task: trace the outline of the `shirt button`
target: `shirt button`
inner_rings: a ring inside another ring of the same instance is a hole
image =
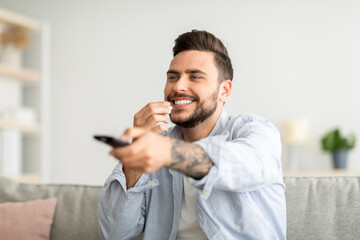
[[[207,191],[203,191],[203,195],[206,196],[208,195],[208,192]]]
[[[151,182],[150,185],[152,187],[154,187],[154,182]]]

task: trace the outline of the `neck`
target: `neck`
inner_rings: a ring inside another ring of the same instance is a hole
[[[181,128],[184,140],[188,142],[192,142],[197,141],[208,136],[211,132],[215,126],[222,112],[223,107],[218,106],[217,110],[215,111],[213,115],[198,125],[192,128]]]

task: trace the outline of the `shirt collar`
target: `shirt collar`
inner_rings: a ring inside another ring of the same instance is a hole
[[[213,136],[218,134],[227,124],[229,120],[229,116],[228,115],[225,111],[224,109],[223,109],[221,114],[216,123],[215,126],[211,132],[210,132],[209,136]]]

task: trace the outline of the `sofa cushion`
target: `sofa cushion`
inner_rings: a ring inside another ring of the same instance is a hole
[[[26,240],[30,239],[35,240],[48,240],[50,236],[51,227],[53,220],[56,204],[56,198],[50,198],[43,200],[37,200],[25,202],[15,202],[17,203],[10,202],[4,203],[0,203],[0,235],[2,240]]]
[[[88,240],[97,239],[101,240],[97,222],[97,206],[100,195],[104,188],[100,186],[66,185],[68,184],[24,184],[16,183],[6,178],[0,176],[0,203],[9,202],[19,202],[56,197],[57,199],[57,205],[55,213],[54,220],[50,236],[52,240],[63,240],[84,239]]]
[[[360,177],[328,177],[316,178],[283,178],[286,186],[287,216],[287,239],[327,239],[360,239]],[[51,235],[51,239],[81,239],[101,239],[98,229],[97,220],[97,206],[100,195],[104,187],[98,186],[64,185],[35,185],[19,184],[2,177],[0,177],[0,203],[5,202],[19,202],[32,200],[42,198],[56,197],[58,200]]]
[[[287,239],[312,239],[323,240],[336,239],[360,239],[360,177],[315,177],[313,178],[285,178],[284,180],[286,187],[287,217]]]

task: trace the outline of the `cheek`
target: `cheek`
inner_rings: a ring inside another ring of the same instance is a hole
[[[172,89],[170,85],[168,83],[165,85],[164,92],[164,97],[166,101],[166,97],[171,93],[171,89]]]

